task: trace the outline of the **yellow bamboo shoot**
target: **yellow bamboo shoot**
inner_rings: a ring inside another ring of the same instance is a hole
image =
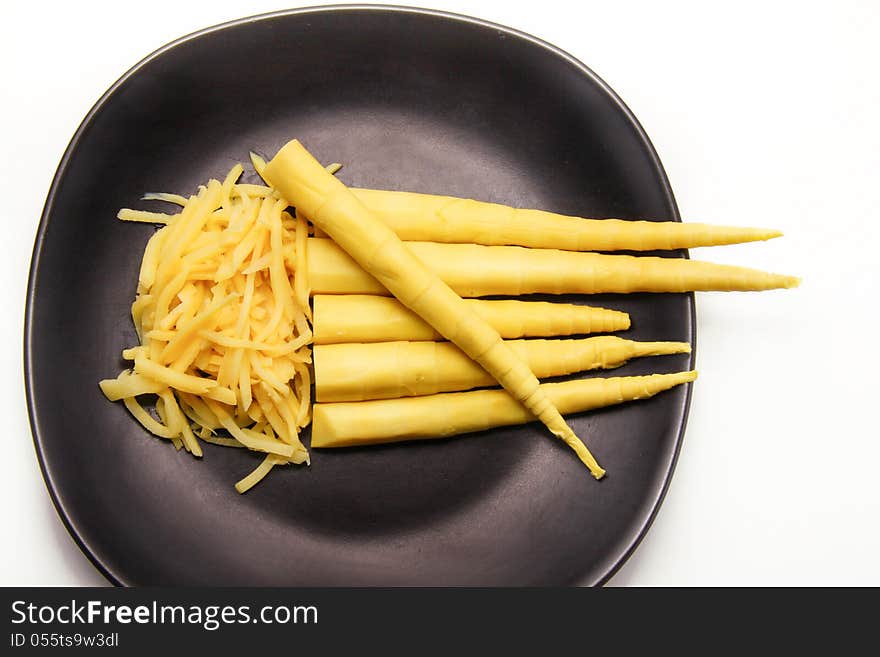
[[[439,333],[394,298],[371,295],[317,295],[313,298],[314,312],[314,344],[329,344],[351,342],[380,342],[400,340],[423,341],[443,339]],[[466,299],[466,303],[480,316],[498,331],[502,338],[557,336],[620,331],[630,328],[629,314],[619,311],[573,304],[503,300]]]
[[[353,193],[403,240],[492,245],[509,245],[577,251],[610,251],[619,250],[640,251],[687,248],[768,240],[782,235],[781,231],[759,228],[717,226],[709,224],[608,219],[588,219],[467,199],[399,191],[352,189]]]
[[[432,395],[420,397],[354,402],[320,403],[314,406],[311,448],[328,448],[378,444],[417,439],[440,438],[497,427],[527,423],[537,419],[504,390],[494,389]],[[647,376],[585,379],[558,383],[544,384],[540,387],[562,413],[574,413],[648,397],[673,387],[696,379],[697,371],[668,374],[655,374]]]
[[[481,318],[386,226],[367,209],[342,182],[326,171],[297,140],[292,140],[282,148],[264,170],[264,175],[289,203],[294,205],[330,236],[346,253],[404,304],[484,367],[516,399],[521,402],[557,436],[572,448],[596,478],[602,478],[604,471],[543,392],[537,379],[524,363],[507,347],[497,331]]]
[[[406,242],[413,255],[462,297],[475,297],[491,295],[518,295],[534,293],[565,294],[712,291],[751,291],[796,287],[800,282],[796,277],[774,274],[746,268],[677,258],[643,257],[587,253],[508,246],[485,246],[470,244],[446,244],[430,242]],[[368,273],[331,240],[313,238],[309,240],[308,261],[309,279],[313,294],[388,294],[381,282]]]
[[[426,395],[495,385],[493,377],[450,342],[415,342],[397,341],[365,344],[359,343],[320,345],[313,349],[316,401],[322,402],[356,401]],[[687,342],[637,342],[611,336],[598,336],[585,339],[553,340],[511,340],[506,343],[539,378],[567,375],[575,372],[619,367],[631,358],[691,352]]]

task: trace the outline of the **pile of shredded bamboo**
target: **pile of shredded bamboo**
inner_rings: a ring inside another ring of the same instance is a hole
[[[294,218],[286,211],[287,205],[269,187],[236,183],[244,169],[237,164],[222,181],[211,180],[190,198],[167,194],[148,194],[143,198],[181,205],[179,213],[167,214],[121,209],[119,219],[166,224],[151,237],[144,252],[132,316],[141,344],[123,351],[123,357],[133,362],[133,369],[99,385],[110,400],[122,400],[134,417],[149,431],[198,456],[203,455],[199,441],[233,447],[242,447],[266,453],[263,463],[235,486],[241,492],[251,488],[276,465],[308,462],[309,456],[298,434],[311,420],[311,333],[307,282],[305,274],[306,221]],[[138,395],[156,394],[155,418],[137,400]]]

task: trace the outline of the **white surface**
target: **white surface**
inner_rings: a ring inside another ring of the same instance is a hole
[[[618,585],[731,585],[880,584],[880,484],[880,435],[876,420],[878,261],[880,130],[877,126],[880,3],[839,2],[824,10],[772,3],[739,4],[722,14],[697,2],[627,3],[536,3],[473,0],[421,4],[482,17],[530,32],[574,54],[610,84],[637,115],[661,155],[685,220],[774,226],[786,231],[786,238],[765,244],[694,251],[693,256],[803,275],[805,284],[799,290],[761,294],[702,294],[698,299],[698,366],[700,370],[684,446],[669,494],[647,539],[610,583]],[[108,86],[139,59],[167,41],[207,25],[283,7],[279,3],[230,1],[173,2],[153,0],[149,3],[15,3],[0,22],[0,54],[5,63],[0,102],[4,244],[0,306],[4,309],[0,384],[5,446],[0,492],[4,540],[0,542],[0,585],[91,585],[105,583],[66,534],[45,491],[33,451],[23,395],[21,340],[27,270],[39,215],[56,166],[79,121]]]

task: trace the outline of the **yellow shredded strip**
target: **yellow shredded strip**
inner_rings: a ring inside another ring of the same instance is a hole
[[[270,454],[265,457],[261,464],[245,477],[234,485],[236,489],[239,493],[244,493],[262,480],[271,470],[276,465],[288,463],[283,460],[278,460],[276,456]]]
[[[123,221],[160,224],[167,224],[173,216],[163,213],[143,211],[124,208],[118,211],[117,218]]]
[[[165,193],[146,193],[142,196],[142,200],[151,200],[168,202],[182,207],[187,204],[187,198],[181,195]]]
[[[270,186],[236,183],[244,168],[238,164],[221,180],[210,180],[191,196],[161,193],[144,194],[143,199],[180,205],[178,214],[121,209],[118,219],[164,225],[147,242],[139,272],[137,292],[131,312],[140,343],[122,351],[134,368],[99,384],[110,401],[121,401],[138,422],[155,435],[170,440],[175,447],[202,457],[201,443],[254,450],[267,454],[259,466],[234,486],[241,494],[263,479],[275,465],[309,462],[308,452],[297,436],[310,421],[311,341],[305,256],[307,224],[288,215],[284,202]],[[155,416],[142,405],[141,395],[155,395]],[[266,163],[253,153],[251,160],[258,174]]]
[[[239,448],[245,448],[245,445],[234,439],[230,438],[220,437],[212,435],[209,431],[199,430],[199,437],[205,442],[221,446]]]

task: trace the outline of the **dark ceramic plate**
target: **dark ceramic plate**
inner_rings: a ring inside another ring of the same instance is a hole
[[[240,20],[183,38],[146,58],[111,88],[86,117],[64,155],[47,200],[33,256],[26,321],[26,379],[33,432],[46,483],[62,518],[77,543],[107,578],[118,584],[391,585],[556,585],[604,583],[630,554],[649,526],[667,488],[680,446],[689,402],[689,386],[644,401],[571,418],[610,474],[598,484],[567,448],[534,425],[427,443],[313,453],[311,467],[279,468],[254,490],[240,497],[231,485],[256,465],[259,455],[207,445],[201,462],[144,432],[120,405],[105,401],[96,382],[121,370],[120,350],[136,341],[129,313],[143,247],[153,228],[116,221],[117,208],[134,205],[146,190],[191,193],[200,182],[222,175],[252,149],[268,154],[296,135],[322,160],[344,162],[341,178],[350,184],[456,195],[581,215],[678,219],[669,184],[648,138],[624,104],[595,74],[562,51],[522,33],[473,19],[427,11],[376,7],[341,7],[293,11]],[[632,312],[635,339],[694,340],[693,299],[688,295],[601,296],[590,301]],[[626,374],[688,369],[692,356],[636,360],[621,371]]]

